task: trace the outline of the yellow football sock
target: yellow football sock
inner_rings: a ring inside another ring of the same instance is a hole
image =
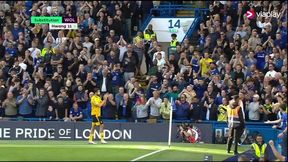
[[[89,136],[89,141],[93,141],[94,137],[93,133],[92,135],[91,133]]]
[[[101,131],[100,136],[101,141],[104,140],[104,132],[102,132]]]

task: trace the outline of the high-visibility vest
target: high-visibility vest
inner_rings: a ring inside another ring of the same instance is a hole
[[[150,31],[146,30],[144,32],[144,39],[147,41],[151,41],[151,39],[152,37],[156,37],[156,33],[154,31]]]
[[[176,38],[174,41],[173,39],[170,43],[170,47],[176,47],[177,45],[178,40]]]
[[[260,149],[259,146],[255,143],[253,143],[251,144],[255,151],[255,153],[258,158],[263,157],[267,146],[267,145],[265,142],[262,146],[260,151]]]
[[[41,56],[44,57],[48,51],[48,48],[43,48],[41,52]],[[55,54],[56,52],[55,53],[55,48],[52,48],[50,49],[51,53]]]
[[[231,108],[227,109],[228,115],[228,119],[229,125],[233,127],[233,125],[237,123],[238,124],[240,124],[239,112],[240,106],[237,106],[237,107],[233,109]]]

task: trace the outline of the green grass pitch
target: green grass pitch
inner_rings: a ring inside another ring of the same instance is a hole
[[[51,161],[129,161],[137,159],[136,161],[203,161],[205,155],[213,155],[213,161],[221,161],[233,155],[231,154],[226,154],[226,145],[212,144],[200,144],[178,143],[172,143],[170,149],[167,145],[167,143],[151,142],[140,142],[108,141],[108,144],[101,144],[96,140],[97,144],[92,145],[88,145],[86,141],[71,141],[33,140],[26,141],[22,140],[0,140],[0,161]],[[138,160],[139,157],[163,149],[164,150]],[[240,146],[239,149],[240,152],[247,150],[248,146]]]

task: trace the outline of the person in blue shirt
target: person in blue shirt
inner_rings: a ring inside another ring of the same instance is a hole
[[[124,87],[121,86],[120,88],[119,86],[118,93],[115,94],[115,99],[117,111],[119,110],[119,107],[123,105],[124,90]]]
[[[220,74],[220,73],[215,62],[211,62],[210,65],[210,74],[211,76]]]
[[[194,80],[194,88],[197,95],[196,95],[199,100],[201,100],[203,98],[204,94],[205,90],[206,92],[207,86],[203,83],[205,83],[204,80],[204,78],[199,78],[199,82],[198,80]]]
[[[14,47],[12,42],[9,42],[7,46],[6,51],[11,57],[16,58],[17,53],[17,49]]]
[[[83,18],[85,18],[82,23],[82,28],[84,29],[88,29],[89,27],[94,25],[95,23],[94,19],[90,17],[90,15],[91,14],[87,13],[83,16],[86,16]]]
[[[128,94],[126,92],[123,97],[123,100],[121,102],[121,104],[120,104],[118,109],[117,112],[118,119],[128,119],[128,121],[131,121],[132,120],[131,116],[132,118],[132,106],[133,108],[132,100],[130,99]]]
[[[92,119],[91,114],[91,110],[92,106],[91,103],[91,99],[94,94],[94,92],[90,92],[89,95],[89,97],[86,105],[86,109],[82,109],[83,117],[85,119]]]
[[[81,107],[80,109],[77,102],[75,102],[74,101],[73,106],[70,110],[70,114],[69,116],[70,120],[75,122],[77,121],[81,121],[83,118],[83,113]]]
[[[277,49],[276,48],[274,53],[273,51],[274,55],[274,62],[276,71],[281,71],[282,66],[283,68],[284,61],[280,56],[279,50]]]
[[[266,54],[263,50],[263,47],[260,45],[258,45],[256,49],[258,48],[258,52],[254,53],[256,54],[256,58],[257,62],[256,66],[258,70],[263,71],[265,67],[265,58]]]
[[[248,55],[245,60],[244,65],[247,67],[253,66],[252,65],[257,63],[257,61],[254,57],[255,53],[254,55],[254,51],[250,51]]]
[[[195,51],[194,54],[193,56],[192,54],[192,58],[191,61],[193,73],[195,73],[197,77],[199,75],[200,71],[200,59],[199,52]]]
[[[186,97],[183,93],[180,97],[180,101],[178,100],[177,99],[175,103],[176,107],[175,114],[175,119],[178,120],[187,120],[189,119],[190,105],[186,100]]]
[[[287,156],[287,106],[286,104],[282,104],[278,107],[280,107],[280,112],[282,113],[282,117],[281,118],[277,120],[271,121],[268,120],[268,121],[264,123],[269,124],[276,124],[281,123],[280,126],[280,127],[277,126],[279,125],[274,125],[273,128],[279,128],[280,128],[282,132],[277,136],[280,137],[284,137],[281,144],[282,152],[282,156],[283,154],[286,158]]]
[[[223,104],[222,100],[224,100],[222,99],[228,97],[227,94],[227,92],[223,89],[222,89],[220,94],[218,93],[216,98],[215,99],[215,103],[218,107],[220,104]]]
[[[16,100],[16,103],[19,107],[19,112],[20,116],[25,117],[23,118],[28,118],[32,116],[32,109],[33,101],[33,97],[28,94],[30,90],[30,86],[29,89],[23,88],[21,93],[22,94],[18,96]]]
[[[280,33],[277,33],[276,36],[276,38],[273,43],[275,47],[278,47],[279,45],[280,49],[284,49],[286,44],[285,40],[284,42],[283,40]]]
[[[287,43],[287,21],[282,21],[282,26],[278,28],[280,29],[278,29],[281,35],[282,41],[285,46]]]
[[[158,81],[158,80],[157,76],[152,76],[150,81],[148,85],[147,91],[146,98],[148,98],[148,99],[153,96],[153,91],[158,90],[162,89],[161,88],[161,85]]]
[[[113,94],[114,94],[118,93],[119,87],[124,85],[124,82],[123,73],[120,69],[120,64],[118,63],[114,65],[114,68],[112,72],[111,73],[112,82],[113,88],[112,87]]]
[[[18,40],[19,36],[18,33],[23,32],[24,32],[23,28],[18,26],[20,25],[16,22],[15,24],[14,22],[14,28],[12,28],[12,33],[15,40]]]

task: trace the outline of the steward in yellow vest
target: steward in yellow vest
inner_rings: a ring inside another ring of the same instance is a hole
[[[171,34],[172,39],[170,43],[170,47],[176,48],[176,46],[180,44],[177,39],[177,35],[175,34]]]
[[[267,146],[267,145],[268,144],[264,143],[262,135],[258,134],[256,137],[256,142],[252,143],[251,146],[252,150],[256,151],[255,152],[255,156],[258,158],[260,158],[264,157]]]
[[[146,42],[150,42],[152,37],[153,37],[157,40],[156,34],[153,30],[152,24],[149,24],[148,27],[144,32],[144,39]]]

